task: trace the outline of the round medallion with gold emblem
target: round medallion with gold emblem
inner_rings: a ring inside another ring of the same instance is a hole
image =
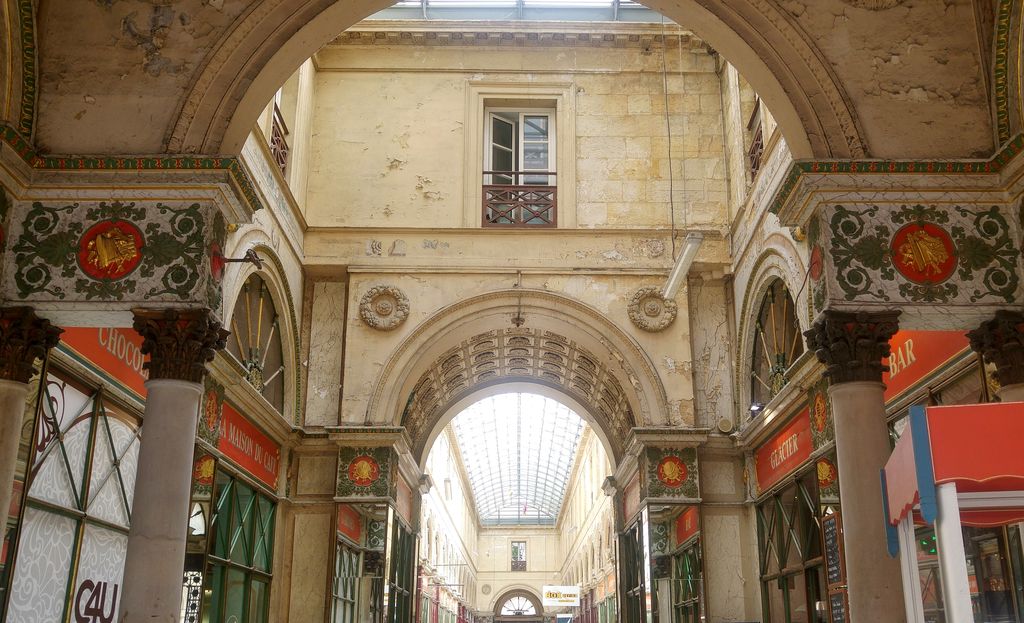
[[[664,485],[671,488],[677,488],[683,485],[687,478],[688,472],[686,465],[678,456],[670,455],[663,458],[659,463],[657,467],[657,479]]]
[[[119,279],[131,273],[141,261],[144,239],[141,230],[129,221],[111,220],[98,223],[89,228],[79,241],[78,260],[81,269],[92,278],[111,280]]]
[[[818,481],[820,489],[826,489],[832,486],[838,478],[838,474],[836,466],[827,458],[822,458],[817,461],[816,466]]]
[[[944,229],[933,223],[911,223],[897,231],[891,242],[890,251],[894,265],[905,278],[917,284],[936,284],[946,281],[953,273],[958,262],[954,244],[950,236]]]
[[[348,476],[350,481],[357,486],[364,487],[368,486],[377,480],[380,475],[380,468],[378,464],[372,457],[365,455],[359,455],[350,462],[348,469]]]

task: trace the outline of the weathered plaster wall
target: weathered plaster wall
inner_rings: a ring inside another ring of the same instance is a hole
[[[462,227],[464,223],[464,176],[475,170],[466,159],[470,102],[465,94],[469,80],[522,85],[533,83],[571,83],[575,88],[575,157],[561,157],[561,164],[575,167],[576,187],[559,186],[559,194],[574,193],[580,227],[662,227],[670,224],[669,189],[674,185],[677,226],[722,227],[726,222],[727,188],[720,89],[713,56],[684,37],[683,47],[671,42],[666,53],[670,140],[665,115],[666,100],[660,48],[545,47],[386,45],[335,44],[317,54],[316,109],[313,124],[313,163],[309,181],[307,219],[312,226]],[[673,160],[670,184],[669,143]]]
[[[340,391],[341,387],[346,303],[346,283],[334,281],[318,281],[312,284],[313,292],[309,342],[313,347],[315,356],[304,361],[307,372],[307,382],[305,424],[309,426],[333,426],[338,424]]]
[[[991,52],[980,48],[973,0],[911,0],[880,12],[857,8],[842,0],[786,0],[781,4],[814,41],[845,88],[855,108],[871,155],[880,158],[979,157],[991,155],[994,149],[992,125],[982,56]],[[905,140],[891,140],[896,135]]]

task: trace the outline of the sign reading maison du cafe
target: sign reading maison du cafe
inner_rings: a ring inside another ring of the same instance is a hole
[[[756,450],[754,454],[757,483],[760,490],[765,490],[778,482],[809,458],[812,452],[812,442],[809,409],[804,408],[765,443]]]
[[[223,417],[217,449],[256,478],[272,488],[276,488],[281,447],[251,423],[226,401],[223,405]]]

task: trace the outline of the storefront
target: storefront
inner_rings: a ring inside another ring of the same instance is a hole
[[[700,623],[704,616],[703,556],[700,535],[700,515],[698,506],[690,506],[681,511],[674,521],[671,535],[672,549],[671,558],[673,623]]]
[[[820,382],[805,395],[806,399],[793,408],[771,436],[753,451],[753,463],[757,486],[756,513],[758,531],[762,608],[765,623],[838,623],[848,621],[845,609],[845,575],[839,501],[839,487],[837,463],[834,454],[834,432],[826,382]]]
[[[994,398],[998,385],[969,346],[967,336],[961,332],[900,331],[891,339],[892,355],[889,360],[890,371],[884,375],[887,412],[894,445],[906,434],[912,406],[948,406],[990,403]],[[1021,524],[980,525],[964,520],[962,530],[973,615],[977,621],[1024,621],[1024,550]],[[914,525],[916,566],[924,621],[942,623],[948,620],[946,602],[943,598],[942,581],[935,527],[916,520]]]
[[[914,623],[955,621],[996,622],[1020,622],[1022,598],[1022,557],[1020,527],[1024,517],[1024,456],[1019,450],[1019,440],[1024,433],[1024,403],[928,407],[912,406],[908,424],[883,472],[883,499],[885,505],[890,555],[899,556],[903,573],[907,622]]]
[[[19,476],[4,554],[2,616],[4,621],[113,621],[119,606],[146,395],[140,336],[127,328],[74,328],[66,330],[59,345],[40,366],[40,375],[27,418]],[[199,417],[192,501],[182,599],[184,622],[225,620],[233,614],[243,621],[267,621],[272,576],[278,479],[281,447],[224,398],[224,390],[211,380]]]

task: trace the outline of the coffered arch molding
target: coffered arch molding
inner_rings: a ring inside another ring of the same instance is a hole
[[[637,343],[624,331],[598,311],[572,298],[542,290],[507,289],[476,296],[443,308],[425,320],[406,337],[387,360],[370,397],[365,424],[405,426],[410,435],[415,456],[422,454],[436,425],[455,404],[479,389],[504,382],[528,382],[560,391],[587,407],[590,413],[613,412],[614,428],[609,421],[601,422],[609,436],[622,436],[620,440],[610,439],[613,447],[624,442],[629,427],[668,425],[667,395],[655,367]],[[473,358],[484,351],[476,346],[487,339],[495,343],[487,347],[503,365],[491,368],[494,374],[486,375],[477,362],[465,361],[467,353]],[[449,383],[455,370],[445,362],[455,354],[466,374],[464,387]],[[519,355],[510,351],[522,340],[513,338],[524,338],[530,343],[527,354]],[[510,321],[520,311],[527,321],[519,330]],[[576,375],[579,366],[594,368],[588,375]],[[434,397],[425,389],[431,383],[442,395]],[[523,356],[529,362],[509,364],[515,356]],[[519,366],[532,369],[531,373],[517,372]],[[553,363],[550,376],[543,366]],[[544,346],[548,341],[557,344],[551,348]],[[603,405],[596,404],[602,397],[606,399]]]
[[[696,33],[733,64],[761,96],[778,121],[795,158],[855,158],[865,156],[867,152],[853,107],[837,77],[816,46],[773,1],[745,0],[729,4],[707,0],[647,0],[643,3]],[[197,71],[166,138],[167,152],[237,153],[264,105],[301,63],[343,31],[374,12],[393,4],[393,0],[263,0],[232,26]]]
[[[739,341],[734,359],[738,364],[736,370],[735,386],[739,392],[739,403],[741,410],[751,403],[751,391],[749,383],[741,380],[748,379],[751,371],[756,329],[756,319],[765,296],[772,284],[777,280],[781,280],[786,286],[793,298],[797,318],[803,330],[809,327],[809,308],[800,304],[800,300],[806,300],[805,269],[792,245],[785,245],[785,248],[769,248],[760,255],[754,265],[743,296],[739,319]]]

